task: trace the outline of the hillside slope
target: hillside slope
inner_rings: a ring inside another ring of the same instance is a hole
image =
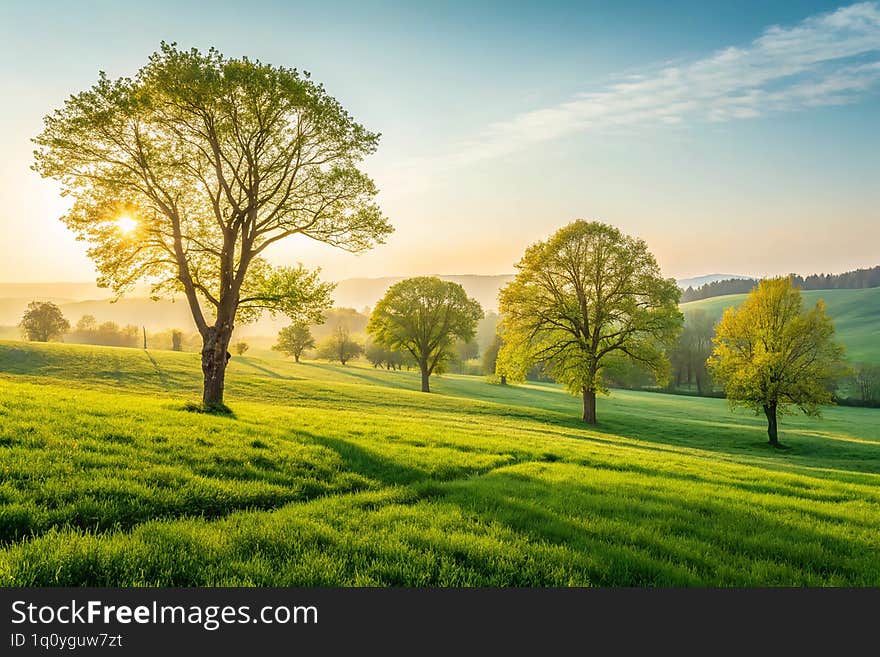
[[[415,373],[243,357],[231,360],[227,400],[236,414],[227,418],[186,412],[185,402],[198,397],[199,372],[196,354],[56,344],[0,343],[0,585],[553,585],[880,585],[880,441],[874,409],[831,408],[822,422],[787,417],[781,426],[789,451],[767,450],[761,419],[728,411],[721,400],[619,392],[599,402],[600,427],[588,428],[577,420],[578,402],[555,385],[497,386],[475,377],[445,376],[435,382],[436,394],[418,393]]]
[[[827,305],[827,312],[834,322],[838,340],[847,348],[847,357],[853,362],[865,362],[880,363],[880,292],[880,288],[869,288],[865,289],[817,290],[801,292],[806,306],[811,307],[821,298]],[[703,309],[714,317],[720,318],[726,308],[739,306],[746,297],[746,293],[711,298],[682,304],[681,309],[684,313],[691,309]]]

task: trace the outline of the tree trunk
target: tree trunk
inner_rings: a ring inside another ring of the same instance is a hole
[[[501,375],[500,378],[500,384],[503,385],[507,385],[507,379],[506,375]]]
[[[597,425],[596,410],[596,392],[585,387],[583,389],[583,421],[589,424]]]
[[[224,408],[224,395],[225,373],[229,357],[228,347],[232,332],[232,322],[218,322],[216,325],[208,328],[203,340],[202,359],[202,368],[204,377],[203,400],[203,405],[206,410],[219,410]]]
[[[298,363],[300,362],[300,355],[297,353],[294,354],[295,362]]]
[[[420,363],[421,377],[421,392],[430,392],[429,383],[430,372],[426,362]]]
[[[778,447],[777,419],[777,405],[774,401],[774,403],[764,405],[764,409],[768,422],[768,430],[769,444],[775,447]]]

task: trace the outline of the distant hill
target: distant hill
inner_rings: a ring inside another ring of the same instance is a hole
[[[132,324],[146,327],[148,331],[159,331],[170,328],[179,328],[187,331],[196,329],[186,303],[182,300],[173,301],[169,300],[153,301],[148,298],[123,298],[115,302],[107,298],[94,300],[74,301],[60,297],[51,297],[47,295],[35,295],[22,298],[0,298],[0,325],[10,326],[17,325],[28,304],[33,300],[52,301],[58,305],[67,319],[74,325],[83,315],[94,315],[99,322],[113,321],[121,325]]]
[[[827,305],[827,313],[834,320],[837,338],[847,349],[847,357],[852,362],[863,362],[880,363],[880,341],[877,336],[880,335],[880,287],[861,289],[816,290],[801,291],[806,305],[811,306],[822,298]],[[720,318],[726,308],[739,306],[747,296],[746,294],[734,294],[685,303],[680,306],[683,312],[698,308],[703,309],[715,318]]]
[[[68,283],[6,284],[0,283],[0,326],[16,326],[28,304],[34,300],[51,301],[59,305],[66,318],[74,325],[83,315],[94,315],[99,322],[112,321],[121,325],[132,324],[145,327],[149,331],[160,331],[171,328],[179,328],[187,332],[196,330],[188,306],[184,299],[153,301],[147,297],[147,288],[141,288],[113,303],[110,291],[88,283]],[[335,307],[362,309],[374,306],[391,285],[406,277],[395,277],[347,279],[339,282],[333,294]],[[440,278],[461,284],[470,296],[478,300],[486,311],[497,310],[497,295],[500,288],[512,279],[514,275],[449,275]],[[265,314],[260,321],[252,325],[242,325],[236,330],[239,336],[273,336],[290,321],[281,316],[274,319]]]
[[[733,279],[750,279],[754,280],[754,278],[748,276],[731,274],[711,274],[689,278],[678,279],[677,284],[683,291],[689,287],[697,288],[703,285],[719,281]]]
[[[803,276],[793,273],[789,275],[794,285],[804,290],[862,289],[880,287],[880,265],[870,268],[864,268],[848,271],[838,274],[828,274],[822,273]],[[682,291],[681,302],[688,302],[726,295],[749,293],[757,280],[753,278],[733,278],[705,282],[700,285],[681,285]]]
[[[696,288],[690,286],[682,290],[681,295],[680,302],[685,303],[715,297],[734,294],[749,293],[754,287],[757,281],[750,278],[736,278],[734,279],[727,279],[706,283]]]
[[[33,300],[50,301],[57,303],[79,300],[109,298],[111,294],[110,290],[99,288],[95,283],[83,282],[51,282],[49,283],[0,283],[0,300],[27,299],[28,302]]]

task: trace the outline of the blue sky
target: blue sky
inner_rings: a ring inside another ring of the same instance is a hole
[[[66,3],[4,1],[0,10],[0,78],[5,100],[0,110],[0,199],[4,242],[33,245],[33,249],[5,247],[0,280],[88,280],[94,273],[83,251],[57,219],[65,206],[53,185],[30,172],[30,137],[39,132],[42,116],[91,83],[101,68],[113,76],[133,74],[162,39],[309,70],[365,125],[384,134],[379,151],[366,165],[381,187],[381,203],[397,230],[388,245],[359,257],[300,241],[278,247],[271,259],[323,267],[328,278],[428,273],[508,273],[526,246],[575,218],[600,219],[646,239],[668,275],[681,277],[719,271],[762,275],[788,272],[836,271],[880,264],[880,7],[877,3],[765,2],[306,3],[290,2],[96,2]]]

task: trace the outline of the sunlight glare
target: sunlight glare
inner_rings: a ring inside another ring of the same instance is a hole
[[[137,221],[128,215],[121,215],[116,221],[116,225],[120,232],[126,235],[130,234],[137,228]]]

